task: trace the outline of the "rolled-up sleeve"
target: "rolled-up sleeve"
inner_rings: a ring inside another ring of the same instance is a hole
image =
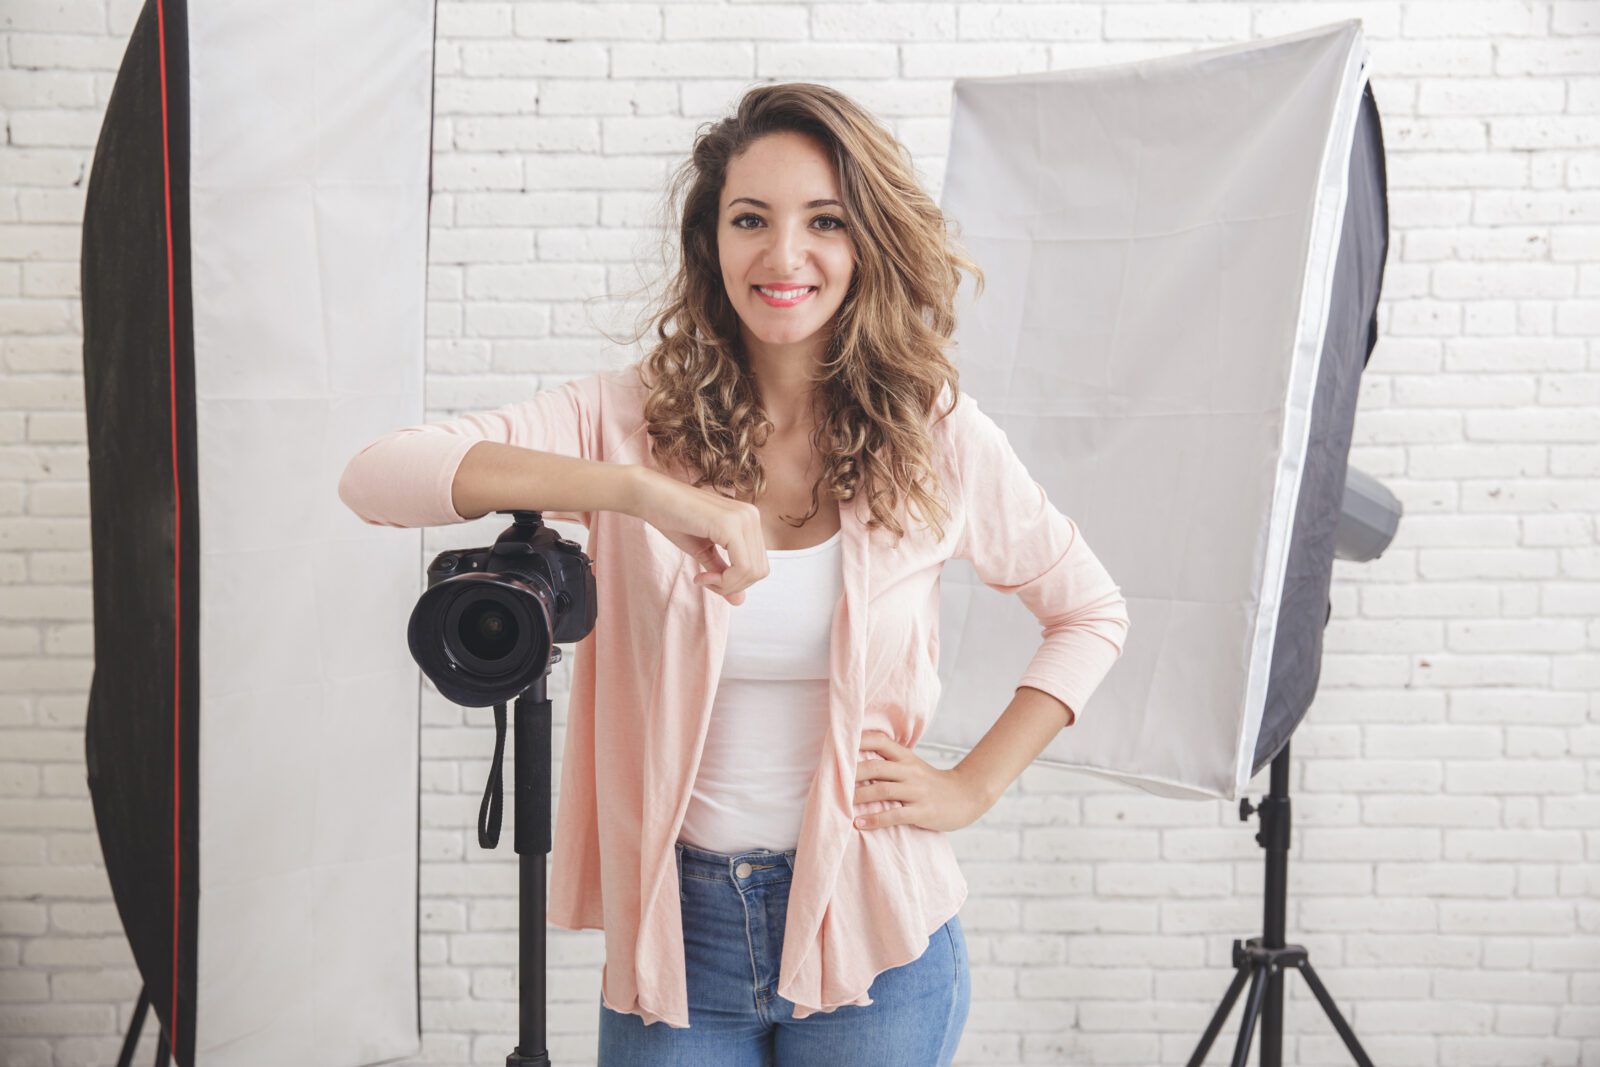
[[[1035,687],[1061,700],[1077,716],[1121,654],[1130,620],[1120,588],[1083,538],[1076,523],[1057,509],[1014,451],[1004,431],[963,392],[951,416],[965,517],[952,554],[970,561],[982,581],[1002,593],[1015,594],[1041,623],[1043,640],[1017,685]]]
[[[591,375],[537,391],[527,399],[487,411],[468,413],[455,418],[393,430],[367,444],[348,461],[338,484],[338,497],[367,524],[405,528],[454,524],[470,521],[455,510],[453,499],[454,476],[468,451],[479,442],[492,441],[584,459],[598,459],[594,436],[594,409],[598,395],[599,375]],[[589,525],[589,514],[546,511],[543,518]]]

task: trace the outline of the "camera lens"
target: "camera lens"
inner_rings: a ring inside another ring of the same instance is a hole
[[[516,620],[503,606],[492,599],[484,598],[467,605],[460,618],[458,636],[462,646],[480,660],[493,661],[501,659],[515,649],[521,631]]]
[[[527,666],[528,657],[540,654],[534,646],[541,628],[534,616],[543,612],[538,606],[542,598],[533,588],[485,576],[465,584],[457,584],[469,576],[445,581],[429,591],[440,597],[441,611],[436,623],[439,635],[444,639],[444,651],[459,669],[483,679],[500,678]]]
[[[413,658],[446,698],[464,706],[483,707],[514,699],[549,671],[553,653],[554,597],[548,581],[540,573],[488,573],[459,568],[464,572],[432,582],[418,600],[407,627],[407,639]]]

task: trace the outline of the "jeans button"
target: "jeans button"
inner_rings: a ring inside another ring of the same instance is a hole
[[[736,876],[741,879],[748,878],[752,872],[752,866],[747,862],[741,862],[738,866],[735,871]]]

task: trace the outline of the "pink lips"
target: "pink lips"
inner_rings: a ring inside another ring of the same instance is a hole
[[[779,307],[794,307],[815,294],[816,288],[809,288],[807,292],[798,297],[788,300],[781,300],[775,299],[762,292],[758,287],[752,286],[752,290],[766,303],[770,306]]]

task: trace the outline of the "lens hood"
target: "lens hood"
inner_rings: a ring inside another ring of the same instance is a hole
[[[413,657],[443,696],[455,703],[470,707],[484,707],[514,700],[549,669],[553,649],[553,592],[539,576],[479,572],[462,573],[439,581],[425,590],[415,605],[408,624],[407,639]]]

